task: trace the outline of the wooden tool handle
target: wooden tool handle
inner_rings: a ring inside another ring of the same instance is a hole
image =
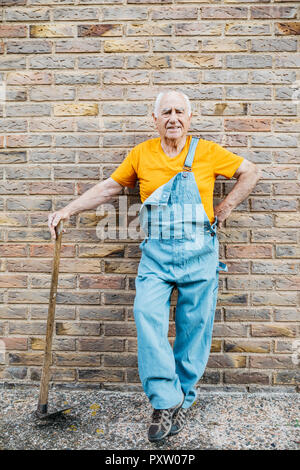
[[[50,294],[48,312],[44,360],[40,388],[39,403],[38,407],[42,413],[47,413],[48,396],[50,373],[50,368],[52,361],[52,346],[53,334],[55,319],[56,296],[57,292],[58,279],[60,258],[61,244],[63,229],[63,220],[60,220],[58,224],[55,228],[56,235],[55,244],[54,256],[52,269],[52,273]]]

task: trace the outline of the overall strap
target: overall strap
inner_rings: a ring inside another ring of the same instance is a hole
[[[192,137],[188,152],[188,153],[185,160],[183,169],[187,171],[191,171],[191,169],[193,162],[196,148],[200,139],[196,137]]]

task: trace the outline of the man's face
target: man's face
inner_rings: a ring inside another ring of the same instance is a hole
[[[178,93],[168,93],[163,96],[160,102],[157,118],[152,114],[155,123],[161,138],[178,140],[187,134],[190,124],[191,116],[188,116],[187,108],[187,104],[183,96]]]

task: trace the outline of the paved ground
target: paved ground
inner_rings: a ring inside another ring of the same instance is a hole
[[[188,421],[184,430],[176,436],[168,437],[159,444],[148,443],[147,431],[150,420],[152,409],[143,392],[127,392],[50,390],[50,402],[54,406],[66,403],[78,405],[73,411],[52,422],[43,423],[33,418],[38,398],[38,388],[6,390],[2,387],[0,406],[0,450],[35,449],[107,449],[114,450],[121,449],[180,450],[203,449],[284,449],[299,450],[300,438],[300,393],[254,393],[224,392],[220,393],[200,392],[197,401],[190,409]]]

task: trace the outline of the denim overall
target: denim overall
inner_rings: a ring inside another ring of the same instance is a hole
[[[215,310],[217,301],[219,270],[228,271],[226,264],[219,262],[219,243],[217,235],[217,216],[211,225],[203,207],[194,175],[191,170],[198,139],[193,136],[183,169],[165,184],[156,189],[142,204],[139,214],[140,223],[146,237],[140,245],[142,254],[135,283],[136,293],[134,304],[134,317],[137,330],[138,352],[138,369],[143,388],[153,408],[160,409],[169,408],[179,403],[184,393],[183,408],[190,408],[197,396],[195,386],[203,374],[207,363],[210,351]],[[178,293],[175,322],[176,328],[176,337],[172,351],[168,338],[171,292],[176,285]]]

